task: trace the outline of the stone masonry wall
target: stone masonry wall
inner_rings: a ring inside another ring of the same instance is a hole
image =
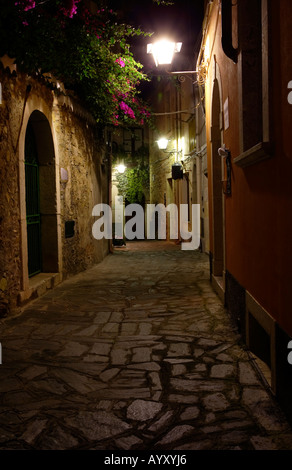
[[[24,183],[19,176],[20,158],[19,148],[23,143],[26,123],[24,119],[25,113],[35,103],[41,102],[45,104],[53,136],[55,153],[58,157],[57,173],[62,167],[68,172],[68,182],[64,183],[56,176],[58,206],[60,213],[59,248],[61,252],[60,274],[62,279],[85,269],[102,260],[108,251],[108,240],[97,241],[93,238],[91,230],[94,220],[91,214],[94,205],[100,202],[108,203],[108,174],[106,166],[102,162],[105,150],[102,136],[99,135],[97,127],[90,116],[79,106],[70,105],[71,100],[60,101],[50,89],[40,82],[9,68],[4,69],[0,60],[0,81],[2,90],[0,108],[0,318],[17,308],[19,294],[23,288],[23,270],[21,226],[21,203],[21,187]],[[75,232],[73,238],[65,238],[65,223],[69,220],[75,220]]]
[[[104,257],[108,247],[108,243],[105,239],[99,242],[92,237],[92,226],[95,219],[91,216],[94,205],[101,203],[108,203],[108,172],[106,166],[102,162],[102,157],[105,151],[96,127],[90,120],[70,112],[66,106],[56,106],[54,114],[54,125],[56,130],[60,169],[63,168],[68,173],[68,182],[61,182],[60,194],[61,198],[61,229],[63,244],[63,268],[64,276],[72,275],[100,261]],[[74,221],[74,237],[65,238],[65,223],[69,221]]]
[[[18,156],[18,141],[21,125],[22,113],[25,100],[26,87],[25,83],[21,83],[20,79],[7,73],[1,71],[2,97],[2,103],[0,107],[0,216],[0,316],[4,315],[10,308],[15,306],[17,295],[20,289],[20,274],[21,270],[20,247],[20,233],[19,222],[20,218],[19,197],[18,172],[19,163]]]

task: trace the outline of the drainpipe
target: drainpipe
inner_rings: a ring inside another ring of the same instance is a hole
[[[221,41],[223,50],[226,56],[230,58],[234,63],[238,63],[237,62],[238,49],[235,49],[232,44],[232,0],[222,0],[222,8],[221,12],[222,22],[222,37]]]

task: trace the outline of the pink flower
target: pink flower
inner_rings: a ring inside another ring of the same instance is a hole
[[[21,0],[19,1],[14,3],[16,7],[17,6],[19,5],[24,8],[22,9],[25,11],[27,11],[31,9],[35,8],[36,4],[34,0]]]
[[[118,126],[119,124],[118,120],[119,116],[118,115],[114,115],[111,120],[112,120],[112,123],[114,126]]]
[[[31,9],[35,8],[36,4],[35,5],[35,1],[31,0],[28,0],[28,4],[25,6],[24,11],[27,11]]]
[[[62,8],[61,10],[62,10],[64,15],[70,18],[74,18],[73,17],[77,12],[77,2],[78,4],[80,0],[67,0],[65,1],[66,7]]]
[[[125,63],[121,58],[117,58],[115,62],[119,64],[121,67],[125,67]]]
[[[133,119],[135,119],[135,115],[133,110],[124,102],[123,101],[119,103],[121,110],[127,115]]]

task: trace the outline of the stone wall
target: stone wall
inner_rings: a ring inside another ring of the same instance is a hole
[[[20,212],[19,201],[18,168],[19,164],[18,159],[17,143],[20,130],[23,106],[25,99],[26,86],[21,86],[18,79],[2,72],[1,74],[2,94],[2,103],[0,107],[0,209],[0,316],[4,315],[11,305],[15,306],[16,300],[16,296],[20,289],[20,281],[21,263],[19,247],[20,247],[20,232],[19,228]]]
[[[48,247],[45,257],[55,259],[53,274],[57,272],[61,280],[101,261],[108,252],[109,244],[108,240],[96,241],[92,235],[92,227],[94,220],[91,214],[94,205],[101,202],[108,203],[108,166],[103,163],[105,154],[105,139],[90,115],[75,101],[61,93],[56,94],[40,81],[19,73],[14,66],[5,68],[0,62],[1,99],[0,104],[0,317],[8,314],[18,307],[20,298],[30,298],[32,279],[36,283],[37,275],[29,280],[27,266],[27,248],[25,194],[24,150],[26,127],[33,113],[41,116],[45,126],[41,126],[38,139],[44,153],[42,165],[44,169],[40,177],[43,190],[41,206],[47,221],[44,232],[44,242]],[[74,226],[73,236],[66,237],[64,224],[73,220]],[[42,128],[47,128],[48,136],[42,135]],[[50,239],[53,226],[56,235]],[[27,291],[29,295],[20,295]],[[50,224],[51,215],[54,221]],[[46,272],[53,270],[45,268]]]
[[[108,244],[106,240],[99,242],[92,237],[92,227],[94,220],[91,215],[94,205],[102,202],[108,204],[108,173],[106,164],[103,164],[104,145],[96,127],[90,119],[86,119],[77,113],[70,112],[67,106],[56,105],[54,111],[54,123],[57,139],[60,172],[65,170],[68,176],[68,182],[60,181],[61,213],[61,234],[63,242],[63,271],[66,276],[87,268],[104,257]],[[65,238],[65,223],[69,221],[74,221],[74,237]]]

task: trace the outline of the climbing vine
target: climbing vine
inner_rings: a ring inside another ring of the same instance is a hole
[[[123,197],[126,203],[134,203],[143,205],[148,194],[150,186],[149,175],[149,158],[148,149],[145,145],[130,156],[119,152],[115,156],[115,161],[122,159],[126,165],[126,169],[124,173],[116,175],[118,194]]]

